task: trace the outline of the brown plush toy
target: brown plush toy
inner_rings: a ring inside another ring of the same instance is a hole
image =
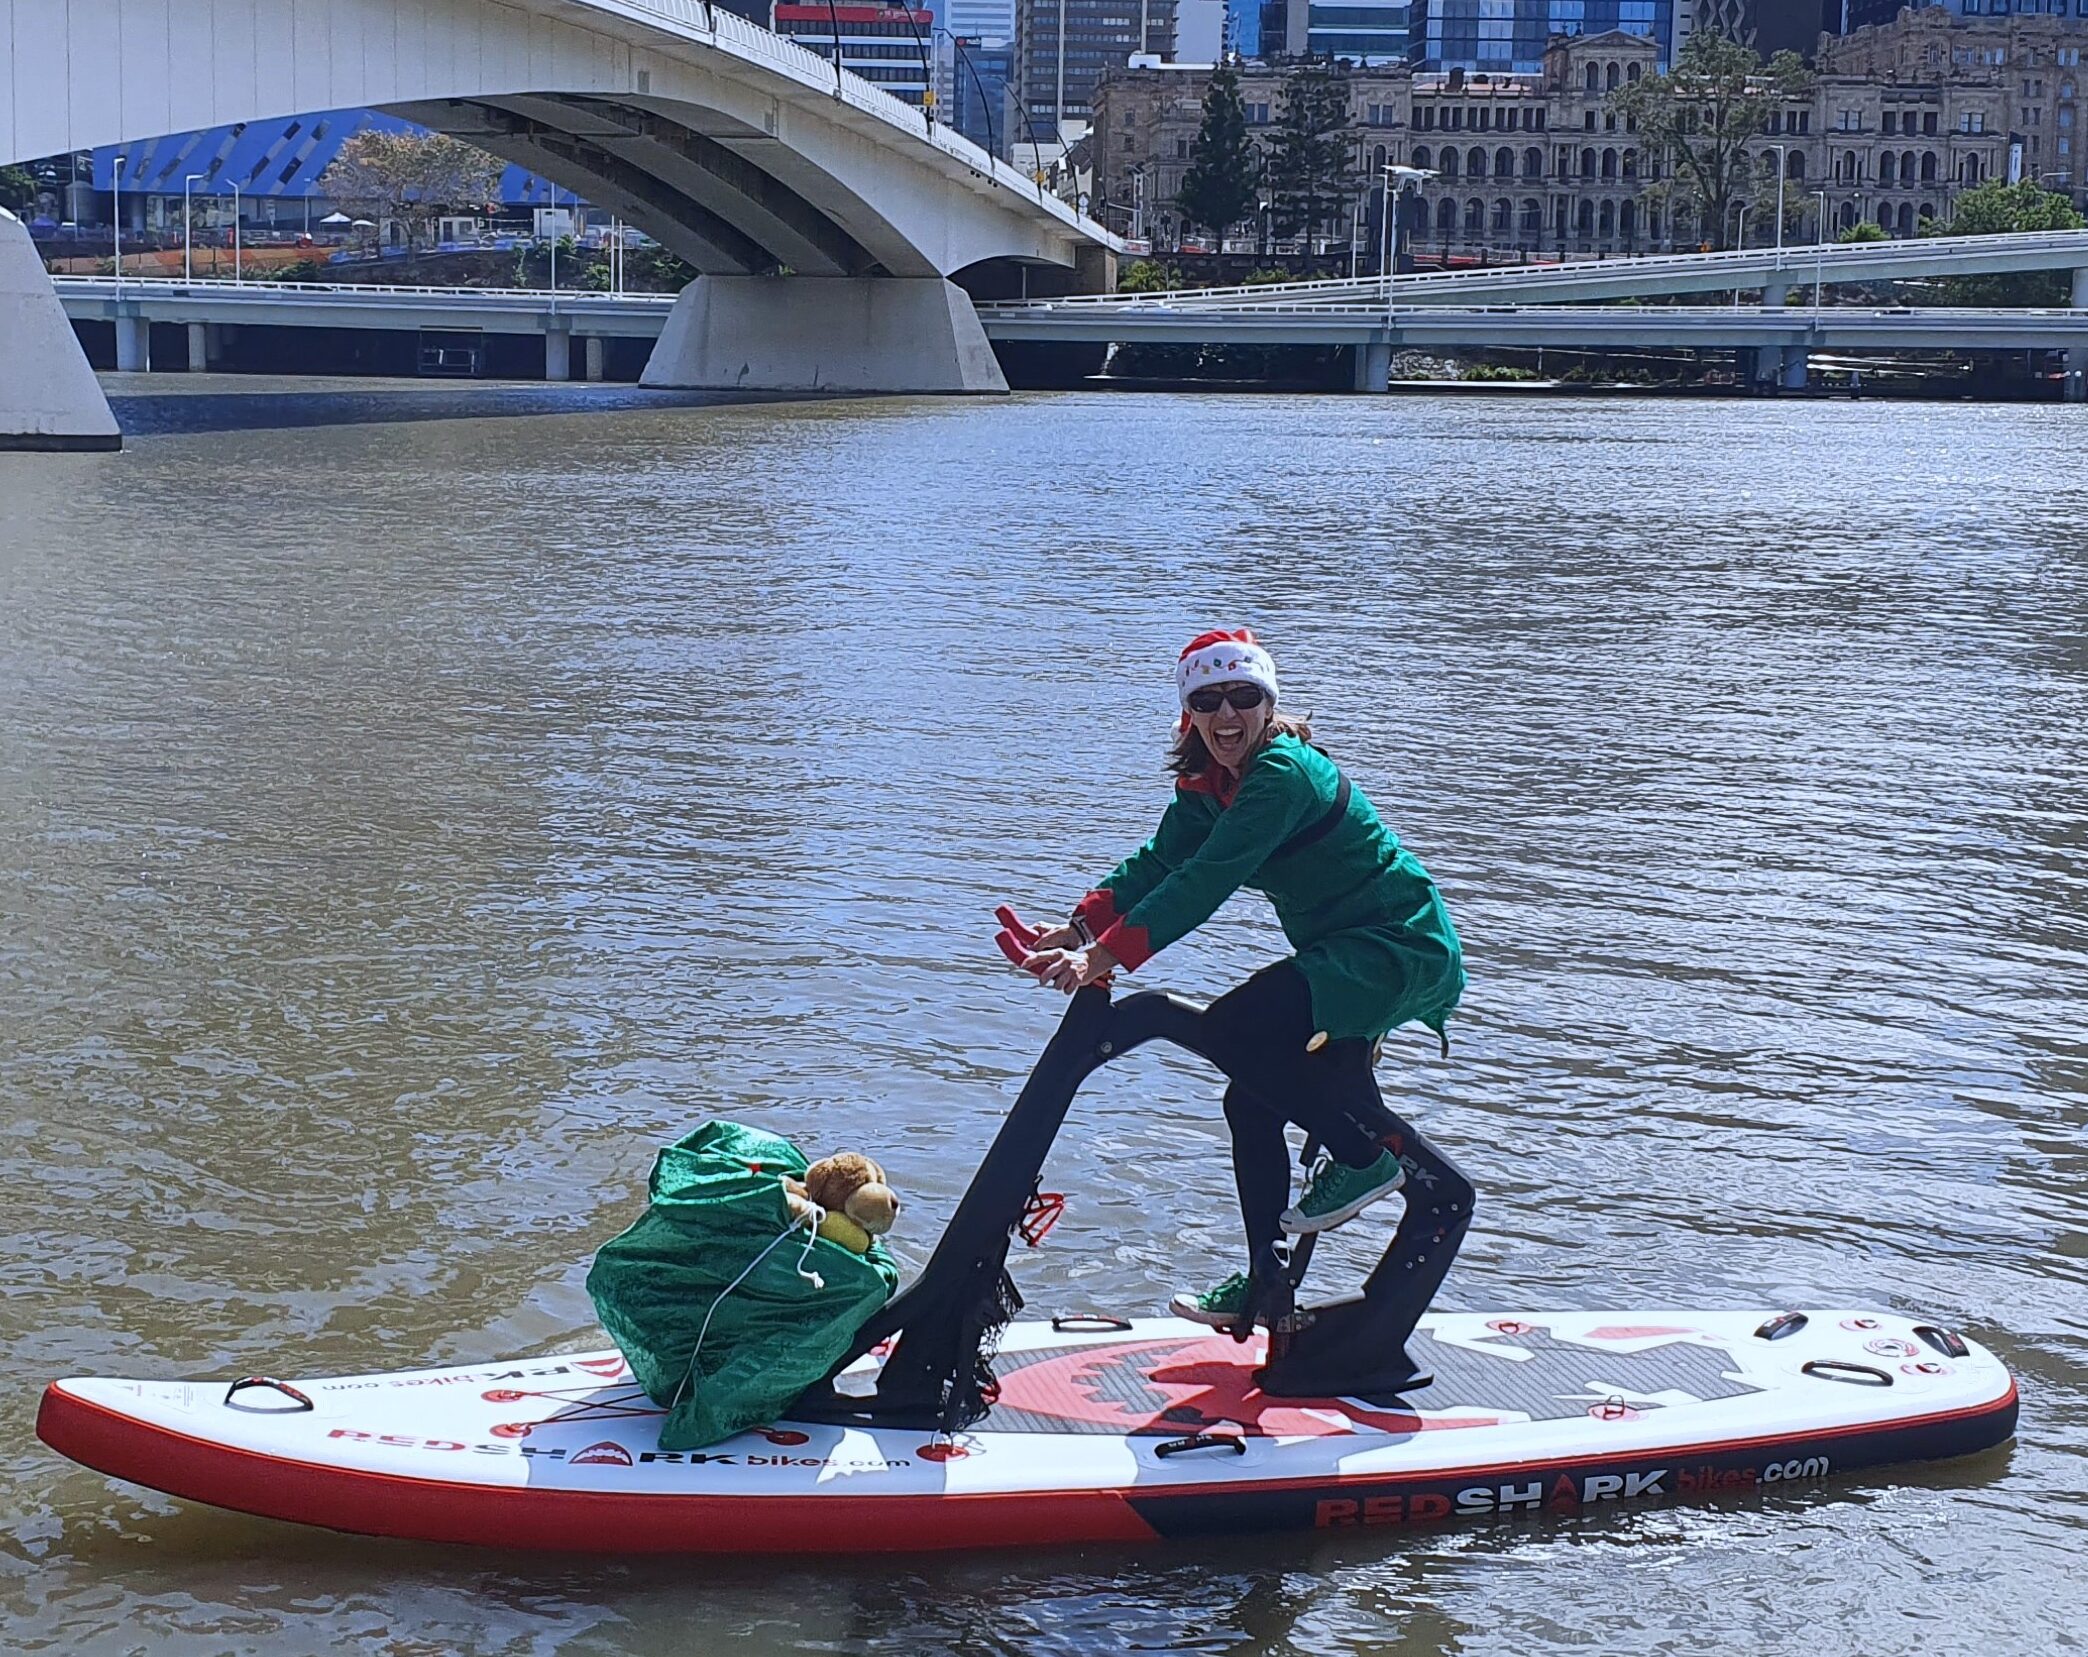
[[[901,1205],[886,1180],[883,1168],[867,1157],[855,1152],[840,1152],[810,1164],[802,1181],[785,1176],[786,1199],[794,1218],[803,1219],[815,1205],[824,1212],[818,1226],[818,1234],[860,1253],[866,1253],[874,1237],[890,1231]]]

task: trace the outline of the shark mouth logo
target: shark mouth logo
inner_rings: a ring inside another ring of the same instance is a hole
[[[613,1379],[624,1373],[626,1368],[625,1360],[618,1355],[575,1360],[577,1367],[604,1378]]]
[[[568,1458],[568,1465],[610,1465],[628,1467],[633,1465],[632,1457],[624,1447],[611,1441],[601,1441],[578,1450]]]

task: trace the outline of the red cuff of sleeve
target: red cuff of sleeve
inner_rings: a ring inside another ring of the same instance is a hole
[[[1099,946],[1109,951],[1126,971],[1135,971],[1153,956],[1154,951],[1150,945],[1148,929],[1141,925],[1134,925],[1119,921],[1097,939]]]
[[[1075,907],[1072,913],[1097,939],[1119,921],[1112,893],[1106,887],[1089,892]]]

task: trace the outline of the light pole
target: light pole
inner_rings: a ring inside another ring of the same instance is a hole
[[[235,283],[243,282],[241,224],[241,188],[235,180],[228,180],[235,197],[234,221],[233,230],[235,261]]]
[[[122,279],[120,239],[121,223],[121,176],[127,157],[119,153],[114,159],[112,181],[114,194],[112,208],[112,255],[117,291],[120,297]]]
[[[1436,170],[1389,164],[1385,168],[1386,183],[1385,188],[1384,267],[1387,327],[1392,325],[1394,289],[1393,281],[1398,250],[1398,233],[1394,218],[1409,189],[1437,176]]]
[[[1827,225],[1827,191],[1824,187],[1815,193],[1818,199],[1819,207],[1817,226],[1815,303],[1814,308],[1816,321],[1822,303],[1825,237]]]
[[[1783,224],[1788,152],[1788,145],[1778,144],[1770,147],[1776,150],[1779,159],[1778,166],[1776,221],[1776,248],[1779,253],[1783,246]]]
[[[198,174],[188,174],[184,178],[184,281],[192,281],[192,233],[191,186],[193,182],[207,176]]]

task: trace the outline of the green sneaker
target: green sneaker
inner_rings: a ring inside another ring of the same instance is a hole
[[[1334,1228],[1354,1217],[1370,1204],[1401,1189],[1406,1173],[1397,1156],[1388,1150],[1367,1168],[1352,1168],[1330,1156],[1323,1156],[1299,1202],[1279,1217],[1281,1231],[1293,1235],[1315,1233]]]
[[[1176,1316],[1214,1328],[1228,1329],[1237,1325],[1245,1310],[1248,1286],[1246,1273],[1235,1272],[1213,1289],[1201,1294],[1182,1291],[1173,1296],[1169,1306]]]

